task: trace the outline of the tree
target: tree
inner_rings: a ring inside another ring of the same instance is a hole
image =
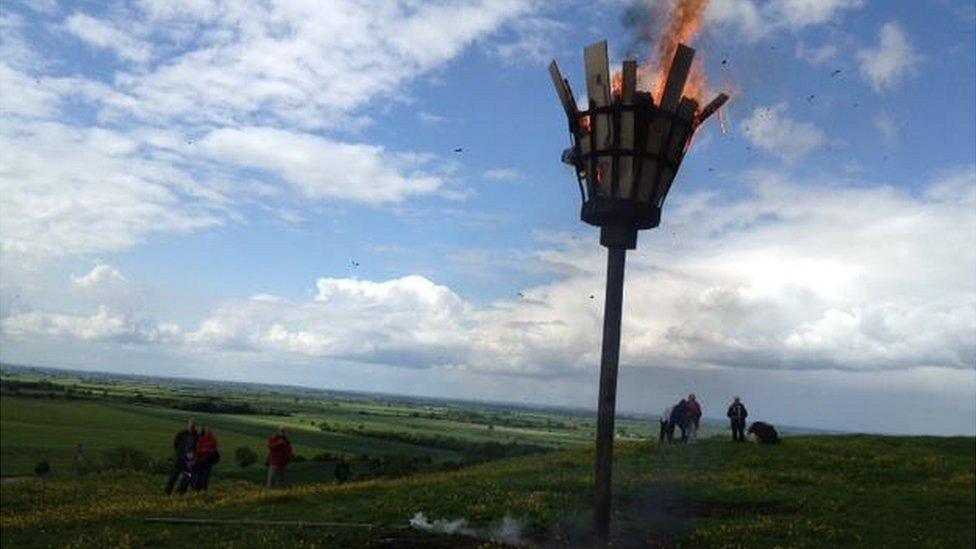
[[[243,446],[235,449],[235,462],[242,468],[246,468],[253,464],[257,461],[257,453],[248,447]]]

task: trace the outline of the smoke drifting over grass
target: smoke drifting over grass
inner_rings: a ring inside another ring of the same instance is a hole
[[[469,527],[467,519],[459,518],[451,520],[443,519],[428,520],[423,512],[417,512],[409,521],[410,526],[416,529],[428,532],[452,535],[458,535],[486,539],[497,542],[516,545],[521,543],[521,525],[507,513],[500,523],[492,525],[485,530],[479,530]]]

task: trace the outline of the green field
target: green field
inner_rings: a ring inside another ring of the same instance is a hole
[[[83,401],[69,401],[7,396],[0,398],[0,447],[2,476],[31,474],[36,463],[42,459],[49,461],[55,474],[71,470],[72,453],[79,442],[84,445],[86,457],[96,459],[104,452],[122,446],[135,448],[155,457],[164,458],[170,456],[173,436],[186,422],[186,418],[193,416],[201,423],[213,426],[225,454],[240,446],[247,446],[260,453],[265,446],[267,437],[280,423],[291,429],[296,454],[310,457],[323,452],[382,456],[386,455],[431,456],[436,460],[459,459],[457,452],[365,437],[323,432],[313,426],[290,418],[192,413],[155,407]]]
[[[3,457],[0,476],[30,475],[39,461],[49,461],[55,475],[69,469],[75,445],[83,444],[87,458],[97,460],[105,452],[121,446],[131,447],[159,459],[169,456],[172,437],[190,417],[215,429],[224,455],[243,445],[262,454],[267,436],[279,425],[289,428],[296,454],[309,458],[323,453],[364,458],[425,458],[432,464],[464,463],[586,445],[593,441],[594,429],[592,414],[548,411],[370,395],[173,380],[95,376],[66,372],[40,372],[26,369],[4,370],[1,378],[0,453]],[[653,435],[653,421],[622,417],[618,423],[618,438],[637,439]],[[207,406],[235,410],[244,405],[248,413],[217,413],[198,410]]]
[[[519,541],[530,546],[591,546],[593,414],[288,388],[103,376],[4,368],[0,383],[0,464],[3,476],[0,518],[3,547],[149,547],[185,545],[235,547],[290,545],[305,547],[366,546],[480,546],[498,538],[502,522],[515,523]],[[700,547],[972,547],[976,541],[976,439],[967,438],[800,435],[786,430],[783,445],[731,444],[719,423],[709,424],[699,445],[658,446],[654,420],[624,417],[619,422],[615,476],[614,546]],[[166,477],[157,466],[170,456],[172,437],[191,415],[216,429],[225,458],[216,469],[209,493],[169,497],[161,494]],[[263,459],[266,437],[278,425],[289,427],[296,454],[309,458],[327,452],[331,457],[289,465],[290,488],[271,491],[262,488],[262,462],[243,469],[233,462],[234,447],[249,446]],[[361,523],[371,526],[324,526],[152,523],[147,518],[179,518]],[[407,525],[418,512],[433,520],[467,520],[467,531],[452,535],[419,531]],[[103,454],[124,446],[156,460],[153,467],[114,466]],[[354,481],[339,485],[333,479],[334,459],[350,462]],[[78,471],[72,466],[71,454],[80,441],[93,467]],[[34,468],[41,459],[51,464],[51,472],[35,476]]]
[[[459,546],[480,544],[506,516],[518,521],[521,541],[530,545],[588,545],[593,453],[583,448],[498,461],[457,471],[341,485],[312,484],[271,492],[237,480],[217,483],[209,494],[177,498],[158,495],[159,478],[142,474],[74,479],[33,479],[5,483],[2,493],[2,528],[4,545],[23,547],[70,546],[78,547],[195,545],[233,547],[267,546]],[[976,488],[973,438],[908,438],[853,436],[791,438],[777,446],[738,445],[714,438],[695,446],[662,447],[648,443],[618,444],[615,476],[614,537],[618,546],[754,547],[972,547],[976,539]],[[374,528],[155,524],[144,521],[148,517],[188,517],[228,519],[267,519],[369,523]],[[417,511],[432,519],[467,519],[475,537],[434,536],[405,527]]]

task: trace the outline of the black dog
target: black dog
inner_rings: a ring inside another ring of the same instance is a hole
[[[772,425],[761,421],[757,421],[752,423],[748,429],[747,433],[754,436],[759,443],[779,443],[779,438],[778,433]]]

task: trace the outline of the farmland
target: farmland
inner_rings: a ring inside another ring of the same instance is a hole
[[[472,546],[495,540],[546,546],[574,546],[591,544],[589,516],[592,498],[592,414],[569,410],[537,409],[288,388],[112,376],[4,368],[1,403],[3,485],[0,516],[4,546],[31,547],[175,546],[186,545],[241,547],[274,545],[317,546]],[[873,546],[970,547],[976,540],[976,442],[973,438],[891,437],[856,435],[786,436],[782,445],[732,444],[711,424],[699,445],[658,446],[651,419],[625,418],[619,424],[615,474],[614,538],[618,546]],[[191,415],[216,429],[226,459],[218,466],[209,492],[169,498],[161,493],[173,434]],[[262,453],[267,434],[280,424],[287,427],[301,461],[292,464],[288,489],[270,491],[260,487],[263,466],[241,467],[233,461],[233,449],[245,446]],[[351,524],[322,526],[157,523],[146,518],[303,521]],[[452,534],[424,532],[407,526],[419,512],[432,521],[464,519],[464,527]],[[107,459],[120,446],[146,455],[148,467],[121,466]],[[340,458],[352,464],[353,481],[338,485],[332,469]],[[91,467],[78,471],[70,456],[81,442]],[[49,463],[48,474],[33,474],[40,459]]]
[[[30,474],[41,459],[49,462],[55,475],[70,468],[75,445],[82,444],[87,458],[97,460],[105,452],[122,446],[134,448],[154,458],[169,457],[172,438],[189,417],[214,428],[225,453],[243,446],[262,452],[267,437],[279,424],[290,430],[296,454],[309,459],[324,453],[349,458],[413,458],[433,466],[459,466],[486,459],[585,445],[593,439],[593,418],[584,412],[518,408],[486,404],[451,402],[289,388],[81,374],[6,367],[2,379],[2,436],[0,440],[3,476]],[[653,420],[623,417],[618,423],[618,437],[635,439],[652,434]]]

